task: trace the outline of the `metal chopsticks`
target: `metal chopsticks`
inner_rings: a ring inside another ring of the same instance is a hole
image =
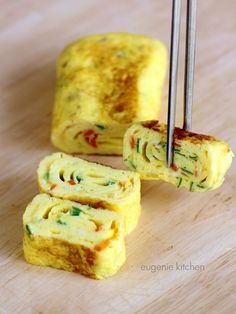
[[[190,130],[191,128],[192,109],[193,95],[194,76],[195,54],[196,32],[196,18],[197,4],[197,0],[187,0],[187,7],[186,30],[186,35],[185,58],[185,74],[184,97],[184,122],[183,126],[184,130]]]
[[[169,82],[169,88],[168,111],[167,134],[167,166],[170,167],[173,162],[173,148],[175,121],[176,102],[177,88],[178,65],[179,47],[180,28],[181,12],[181,0],[172,0],[172,19],[171,34],[170,55],[170,59]]]
[[[181,0],[172,0],[172,21],[171,32],[170,55],[169,85],[168,111],[167,134],[167,152],[166,156],[167,160],[167,166],[169,167],[173,164],[174,152],[174,140],[175,118],[176,106],[177,84],[178,69],[179,47],[181,12]],[[193,92],[194,74],[195,54],[196,30],[196,20],[197,0],[187,0],[186,29],[185,63],[184,94],[184,117],[183,130],[191,130],[191,125],[192,110]]]

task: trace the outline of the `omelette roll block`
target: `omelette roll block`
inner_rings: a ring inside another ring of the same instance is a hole
[[[46,194],[38,194],[28,206],[23,216],[23,223],[24,235],[23,246],[25,259],[30,263],[43,266],[49,266],[60,269],[77,272],[89,277],[96,279],[104,279],[116,273],[125,261],[126,255],[125,251],[124,230],[124,223],[123,218],[120,214],[107,210],[97,208],[66,200],[57,199]]]
[[[226,143],[211,136],[193,133],[185,131],[179,128],[175,128],[174,137],[174,161],[170,169],[166,167],[166,151],[167,129],[166,124],[161,124],[157,121],[146,121],[144,122],[136,123],[129,128],[126,133],[124,139],[124,146],[123,159],[125,164],[131,169],[137,171],[140,175],[141,179],[159,179],[173,184],[178,187],[184,187],[191,191],[195,191],[200,192],[214,189],[219,187],[224,180],[225,173],[231,165],[233,154],[230,148]]]
[[[51,136],[52,143],[63,151],[70,153],[122,155],[123,145],[123,135],[132,122],[152,119],[156,119],[160,110],[162,91],[167,65],[167,54],[165,46],[159,41],[146,36],[124,33],[110,33],[88,36],[80,39],[66,47],[59,57],[57,64],[57,83],[53,115],[53,120]]]
[[[126,233],[131,232],[137,224],[141,209],[140,200],[140,176],[134,172],[123,170],[114,169],[109,167],[87,161],[61,153],[55,153],[41,160],[37,173],[38,175],[38,181],[40,190],[53,196],[74,201],[80,202],[84,204],[90,204],[95,207],[100,207],[118,212],[124,216]]]

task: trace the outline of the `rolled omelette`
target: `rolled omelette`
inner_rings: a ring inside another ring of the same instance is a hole
[[[225,174],[231,164],[232,160],[233,154],[230,148],[226,143],[211,136],[193,133],[185,131],[179,128],[175,128],[174,135],[174,161],[170,169],[166,167],[166,154],[167,126],[154,120],[137,123],[131,126],[127,131],[124,138],[124,146],[123,159],[125,164],[134,171],[137,171],[140,175],[141,179],[159,179],[174,184],[179,188],[184,187],[193,192],[201,192],[216,189],[223,183]]]
[[[23,247],[25,259],[32,264],[44,266],[49,266],[60,269],[77,272],[94,279],[103,279],[115,274],[123,264],[126,258],[124,235],[124,223],[122,215],[102,208],[102,209],[66,200],[57,199],[46,194],[38,194],[27,207],[23,216],[23,228],[24,232]]]
[[[73,157],[63,153],[55,153],[46,157],[41,161],[37,172],[40,191],[55,197],[76,201],[85,204],[90,204],[94,207],[99,207],[115,211],[122,214],[125,220],[125,227],[126,233],[130,233],[134,229],[137,224],[141,209],[140,200],[140,178],[138,174],[131,171],[121,170],[86,161],[79,158]]]
[[[121,155],[123,150],[123,136],[128,127],[135,121],[156,119],[160,110],[162,91],[167,65],[167,54],[165,46],[159,41],[146,36],[124,33],[108,33],[88,36],[78,40],[66,47],[59,57],[57,64],[57,81],[51,137],[52,142],[55,146],[68,153],[99,154],[116,154]]]

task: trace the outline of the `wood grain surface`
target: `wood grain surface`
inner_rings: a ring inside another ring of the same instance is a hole
[[[115,31],[126,31],[150,35],[162,39],[169,47],[171,8],[171,0],[109,0],[39,0],[1,0],[0,37],[0,55],[1,61],[0,84],[1,113],[0,118],[1,145],[0,150],[1,169],[0,250],[0,313],[41,313],[45,314],[70,313],[216,313],[236,313],[236,168],[234,162],[222,187],[214,191],[202,193],[192,193],[161,182],[142,182],[142,214],[137,228],[127,239],[127,261],[118,274],[104,281],[95,281],[74,273],[29,265],[24,260],[22,252],[22,215],[27,204],[38,192],[35,170],[42,157],[57,150],[50,144],[50,125],[55,83],[55,61],[59,53],[66,44],[82,36],[95,33]],[[214,135],[227,142],[236,152],[236,18],[236,0],[216,1],[198,1],[198,22],[193,124],[193,131]],[[180,76],[178,86],[177,124],[181,126],[182,114],[184,39],[184,5],[182,29]],[[120,157],[90,157],[84,158],[122,167]],[[165,122],[168,90],[166,81],[160,120]]]

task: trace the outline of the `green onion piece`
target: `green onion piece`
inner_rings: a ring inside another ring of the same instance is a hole
[[[207,180],[207,176],[202,180],[201,180],[200,184],[206,181]]]
[[[159,161],[160,159],[154,154],[151,155],[155,158],[155,159]]]
[[[161,143],[163,144],[160,143],[162,147],[163,148],[165,148],[167,144],[165,143]]]
[[[82,210],[77,207],[72,206],[71,212],[71,216],[79,216],[81,212],[84,212]]]
[[[181,170],[189,174],[193,175],[193,173],[185,168],[180,168]]]
[[[61,86],[65,85],[65,81],[64,77],[60,77],[58,80],[58,82],[57,82],[59,87],[63,87]]]
[[[193,186],[194,182],[191,182],[190,185],[189,191],[192,191]]]
[[[197,184],[197,188],[198,187],[202,189],[206,189],[208,187],[205,185],[201,184]]]
[[[79,184],[82,180],[82,178],[78,176],[76,176],[76,179]]]
[[[177,187],[179,188],[181,184],[183,179],[180,177],[179,180]]]
[[[68,64],[68,62],[64,62],[62,65],[62,68],[66,68]]]
[[[44,176],[45,181],[48,182],[50,177],[50,173],[48,172],[46,172]]]
[[[113,185],[115,184],[115,181],[109,180],[108,180],[106,184],[106,186]]]
[[[102,130],[106,129],[105,128],[103,125],[99,124],[95,124],[96,127]]]
[[[26,223],[25,228],[26,230],[29,235],[32,235],[33,234],[31,228],[30,230],[30,226],[27,224]]]
[[[180,152],[180,149],[176,148],[174,148],[174,152]]]
[[[138,154],[139,152],[140,154],[140,143],[141,139],[139,138],[137,138],[136,148]]]
[[[122,58],[127,56],[127,51],[119,50],[121,51],[117,51],[115,55],[117,56],[115,57]]]
[[[179,149],[174,148],[174,153],[175,153],[184,157],[188,157],[182,153],[181,153]]]
[[[195,161],[199,160],[198,159],[198,156],[196,155],[194,156],[189,156],[189,158]]]
[[[66,223],[60,219],[59,220],[58,218],[57,223],[62,225],[66,225]]]
[[[136,169],[136,165],[132,162],[134,161],[129,160],[129,164],[130,164],[132,168]]]

